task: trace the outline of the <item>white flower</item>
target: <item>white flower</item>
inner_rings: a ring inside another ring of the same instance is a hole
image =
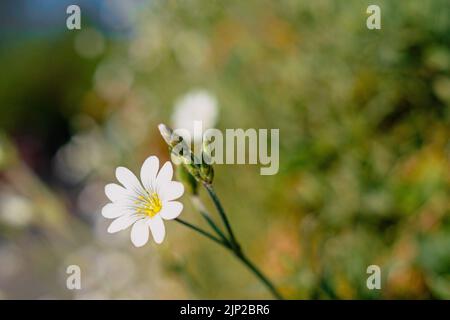
[[[114,233],[126,229],[132,225],[131,236],[132,243],[137,247],[141,247],[147,243],[150,230],[156,243],[162,243],[165,236],[165,228],[163,220],[171,220],[177,218],[180,214],[183,208],[182,202],[174,201],[183,195],[184,191],[184,187],[180,182],[172,181],[173,173],[172,163],[166,162],[158,172],[159,166],[159,159],[155,156],[151,156],[145,160],[140,173],[141,183],[138,179],[129,169],[122,167],[116,168],[116,178],[123,186],[116,184],[108,184],[105,188],[105,192],[107,196],[112,202],[103,207],[102,214],[105,218],[115,219],[110,225],[108,229],[108,233]]]
[[[190,133],[190,137],[183,137],[189,140],[192,136],[195,142],[200,141],[202,137],[201,135],[194,136],[194,121],[201,121],[203,129],[204,130],[214,127],[216,123],[218,115],[218,105],[216,97],[212,95],[206,90],[196,90],[190,92],[179,99],[175,104],[174,112],[172,116],[172,121],[174,129],[185,129]],[[181,132],[180,134],[184,136]]]
[[[9,193],[0,194],[0,221],[3,222],[12,227],[24,227],[31,223],[33,218],[33,204],[27,199],[17,195]]]

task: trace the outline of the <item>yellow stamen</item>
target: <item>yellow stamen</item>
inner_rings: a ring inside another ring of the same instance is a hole
[[[137,206],[136,211],[137,213],[144,214],[150,217],[152,217],[156,215],[162,208],[162,204],[157,193],[153,192],[154,193],[149,194],[148,192],[146,196],[139,196],[137,201],[136,202]]]

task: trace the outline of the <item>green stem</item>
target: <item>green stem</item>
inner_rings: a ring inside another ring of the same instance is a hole
[[[206,210],[203,204],[198,196],[194,195],[191,199],[193,204],[200,213],[201,215],[206,221],[210,226],[222,240],[222,241],[227,243],[229,242],[228,240],[220,229],[212,219],[209,214]]]
[[[272,293],[276,299],[283,300],[283,298],[272,283],[244,254],[241,250],[238,251],[233,247],[226,240],[225,242],[219,239],[207,232],[198,227],[183,220],[178,218],[174,220],[191,229],[212,240],[227,249],[233,252],[236,257],[253,272]]]
[[[240,251],[239,246],[232,230],[226,214],[222,206],[220,201],[215,192],[211,184],[203,183],[204,186],[211,198],[216,208],[219,213],[229,235],[231,244],[233,245],[236,251]]]
[[[195,231],[196,231],[217,243],[229,249],[230,247],[230,245],[222,240],[218,238],[206,231],[190,223],[179,218],[177,218],[174,220],[189,228]]]
[[[269,289],[276,299],[281,300],[285,299],[282,296],[271,282],[254,264],[244,255],[242,251],[238,251],[240,252],[234,252],[235,254],[240,260],[242,262],[262,281],[265,286]]]
[[[234,235],[229,222],[225,211],[222,206],[220,201],[213,188],[211,184],[204,183],[204,186],[208,192],[216,207],[224,223],[228,233],[230,237],[229,242],[229,248],[241,262],[245,264],[261,281],[265,286],[269,289],[276,299],[283,300],[282,296],[275,287],[269,279],[246,257],[242,251]]]

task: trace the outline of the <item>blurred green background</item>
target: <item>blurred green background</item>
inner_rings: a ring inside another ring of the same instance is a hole
[[[216,98],[219,110],[217,128],[280,128],[280,172],[273,176],[261,176],[257,165],[217,165],[214,185],[229,214],[232,225],[245,250],[288,299],[339,299],[450,298],[450,160],[450,4],[449,0],[373,1],[263,1],[53,1],[6,1],[1,4],[0,69],[0,298],[46,299],[164,299],[271,298],[265,288],[225,250],[175,223],[167,223],[166,241],[159,246],[152,242],[142,248],[133,248],[128,230],[110,236],[106,231],[109,222],[100,215],[101,207],[108,202],[103,192],[104,184],[115,181],[114,168],[123,164],[137,173],[145,157],[153,154],[168,160],[167,148],[156,127],[159,122],[170,124],[175,102],[198,87]],[[82,30],[66,30],[66,6],[79,3],[82,14]],[[82,290],[66,290],[67,265],[78,264],[82,271]],[[382,290],[368,290],[366,268],[374,263],[382,269]],[[367,30],[367,8],[371,3],[380,5],[382,30]],[[202,224],[185,195],[182,218]]]

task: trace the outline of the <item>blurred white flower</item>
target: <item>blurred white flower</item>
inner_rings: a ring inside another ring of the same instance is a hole
[[[80,182],[93,172],[100,172],[108,167],[105,163],[113,163],[118,156],[118,151],[113,148],[106,138],[106,135],[95,126],[94,128],[76,135],[65,145],[59,149],[54,161],[54,169],[57,175],[66,182],[75,184]]]
[[[183,205],[179,202],[174,200],[182,196],[184,192],[184,187],[180,182],[172,181],[173,173],[173,169],[170,162],[165,162],[158,174],[159,164],[159,159],[155,156],[151,156],[145,160],[140,173],[141,183],[137,178],[129,169],[122,167],[116,168],[116,177],[123,187],[117,184],[108,184],[105,188],[105,192],[107,196],[112,202],[103,207],[102,214],[105,218],[115,219],[108,228],[108,233],[114,233],[125,229],[133,225],[131,232],[131,238],[132,242],[136,247],[140,247],[146,244],[148,240],[150,230],[156,243],[162,243],[165,236],[165,229],[163,220],[171,220],[177,218],[183,209]]]
[[[202,140],[202,133],[194,135],[194,121],[201,121],[203,129],[204,130],[214,127],[217,121],[218,115],[218,103],[216,97],[211,94],[206,90],[196,90],[190,92],[179,99],[175,104],[174,112],[172,116],[172,122],[174,129],[185,129],[190,133],[190,137],[184,136],[182,132],[178,133],[190,142],[189,138],[193,137],[195,143]]]
[[[33,217],[33,207],[31,202],[25,198],[14,194],[6,193],[0,195],[0,220],[5,223],[13,227],[24,227],[28,225],[31,221]]]

